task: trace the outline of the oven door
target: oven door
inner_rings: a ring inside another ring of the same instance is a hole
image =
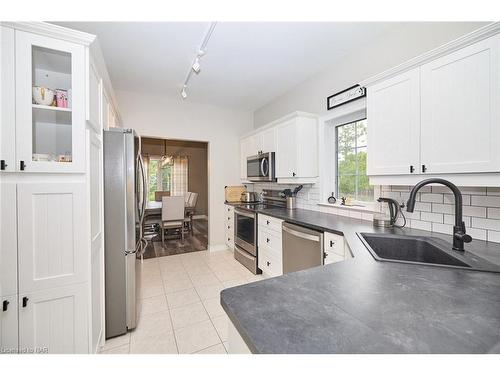
[[[235,208],[235,244],[246,251],[252,255],[256,257],[257,255],[257,248],[256,215],[253,213],[242,211]]]

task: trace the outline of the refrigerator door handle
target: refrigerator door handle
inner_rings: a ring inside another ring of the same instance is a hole
[[[141,154],[139,153],[138,155],[139,163],[141,171],[142,183],[142,191],[143,195],[141,211],[140,216],[140,221],[141,227],[143,222],[145,214],[145,210],[147,197],[147,192],[146,175],[144,166],[144,162]]]

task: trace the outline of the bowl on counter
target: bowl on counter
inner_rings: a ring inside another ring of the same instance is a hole
[[[39,105],[44,105],[49,106],[53,104],[55,93],[54,91],[45,87],[38,86],[34,86],[32,90],[32,94],[34,102]]]

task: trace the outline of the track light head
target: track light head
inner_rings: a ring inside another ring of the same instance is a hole
[[[181,95],[182,99],[186,99],[187,97],[186,86],[184,86],[181,91]]]
[[[198,58],[196,58],[195,61],[192,66],[192,69],[194,73],[199,74],[201,69],[201,67],[200,62]]]

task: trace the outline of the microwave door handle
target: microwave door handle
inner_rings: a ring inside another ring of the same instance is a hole
[[[269,172],[269,168],[267,158],[262,158],[261,161],[260,165],[261,173],[263,177],[267,177]]]

